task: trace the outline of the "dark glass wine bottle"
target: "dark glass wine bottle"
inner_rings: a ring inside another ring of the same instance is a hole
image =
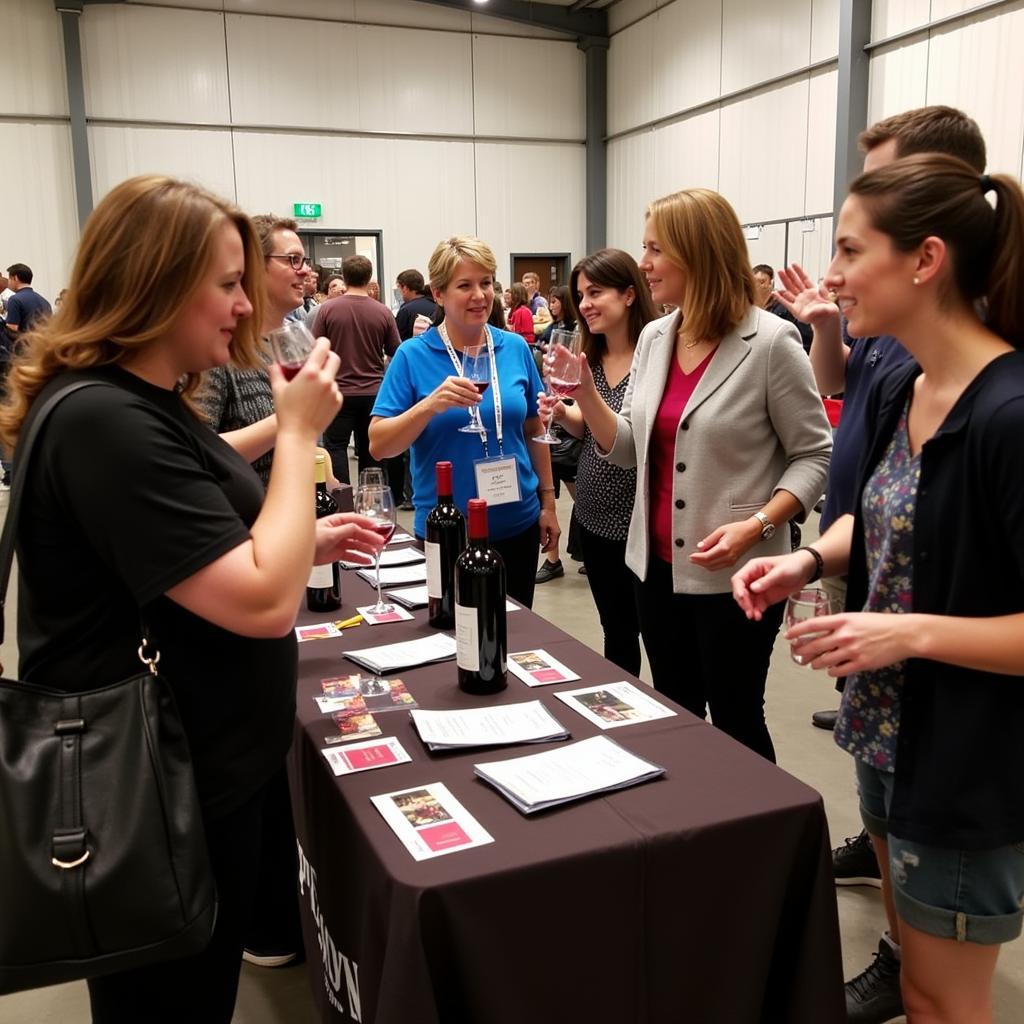
[[[310,612],[324,613],[335,611],[341,607],[341,577],[339,565],[336,561],[325,565],[314,565],[307,582],[306,595],[306,605]],[[315,514],[318,519],[334,514],[337,510],[334,500],[327,491],[326,476],[326,455],[316,454]]]
[[[443,461],[436,463],[436,481],[437,503],[427,516],[424,551],[426,555],[429,624],[434,628],[451,629],[455,624],[454,574],[456,561],[466,545],[466,525],[464,516],[454,503],[451,462]]]
[[[459,686],[465,692],[477,695],[493,694],[506,687],[507,638],[506,633],[506,574],[502,557],[488,542],[487,502],[481,499],[470,499],[469,504],[469,543],[457,560],[455,571],[455,616]]]

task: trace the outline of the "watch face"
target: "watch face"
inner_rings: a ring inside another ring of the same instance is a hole
[[[765,540],[771,539],[776,533],[776,528],[774,524],[769,523],[762,529],[762,539]]]

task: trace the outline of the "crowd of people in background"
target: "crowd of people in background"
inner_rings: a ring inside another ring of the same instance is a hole
[[[295,853],[284,768],[296,682],[292,616],[311,564],[380,548],[361,516],[341,515],[313,523],[304,480],[321,442],[339,483],[350,483],[350,441],[360,471],[379,466],[421,540],[436,497],[434,463],[450,461],[457,504],[479,495],[484,463],[502,475],[501,497],[489,508],[491,541],[506,561],[509,595],[530,608],[536,586],[564,578],[556,498],[564,481],[573,499],[568,551],[582,563],[611,662],[638,676],[645,651],[656,689],[772,762],[776,755],[764,714],[767,674],[787,595],[821,580],[835,612],[785,632],[807,662],[836,678],[842,704],[813,716],[853,758],[864,831],[833,852],[836,881],[880,885],[888,921],[873,962],[845,986],[851,1024],[881,1024],[906,1011],[912,1023],[986,1024],[999,945],[1018,936],[1024,919],[1024,775],[1017,750],[1024,723],[1024,445],[1024,297],[1024,195],[1011,177],[986,173],[985,141],[970,117],[944,106],[889,117],[862,134],[865,162],[836,223],[836,254],[820,282],[797,266],[751,265],[738,216],[724,195],[687,188],[649,203],[639,258],[609,247],[585,256],[543,295],[535,271],[502,289],[496,255],[483,239],[458,234],[438,242],[426,266],[397,274],[395,312],[383,303],[370,258],[352,254],[331,274],[311,263],[293,219],[245,213],[199,188],[152,175],[125,182],[100,202],[84,231],[69,285],[52,310],[23,262],[0,273],[3,485],[10,485],[10,455],[40,396],[81,375],[105,384],[67,399],[42,442],[53,471],[31,481],[18,551],[24,585],[20,614],[21,678],[52,683],[73,649],[80,683],[131,670],[141,610],[179,687],[222,904],[213,944],[201,957],[89,983],[94,1021],[151,1013],[151,991],[166,994],[168,1019],[182,1019],[200,997],[229,1022],[243,953],[256,964],[287,963],[302,951],[292,881]],[[302,321],[319,340],[303,370],[286,382],[264,339],[288,320]],[[570,400],[545,393],[554,331],[579,335],[579,386]],[[214,662],[246,681],[245,710],[207,679]],[[801,547],[797,525],[818,507],[822,538]],[[834,443],[822,396],[845,399]],[[466,377],[470,358],[491,367],[483,392]],[[103,601],[98,623],[65,614],[69,594],[84,614]],[[534,443],[549,416],[561,443]],[[65,584],[58,607],[50,583],[58,566]],[[88,458],[100,449],[111,458],[100,473]],[[51,509],[75,508],[72,528]],[[135,557],[144,531],[149,558]]]

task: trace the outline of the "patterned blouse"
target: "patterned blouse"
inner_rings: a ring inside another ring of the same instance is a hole
[[[583,446],[577,467],[575,513],[578,523],[592,533],[609,540],[626,540],[635,497],[637,474],[636,468],[624,469],[598,457],[595,451],[595,442],[588,426],[583,437]],[[613,390],[609,385],[600,361],[591,367],[598,394],[615,413],[620,411],[630,377],[628,372]]]
[[[912,456],[907,429],[909,400],[886,452],[866,485],[862,498],[862,508],[869,576],[869,595],[863,611],[893,613],[912,612],[913,584],[913,526],[920,472],[920,454]],[[895,768],[902,691],[905,680],[905,661],[882,668],[854,674],[847,678],[834,734],[835,742],[849,753],[879,770],[893,772]]]

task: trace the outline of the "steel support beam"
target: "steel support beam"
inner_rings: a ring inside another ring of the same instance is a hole
[[[560,31],[572,36],[607,36],[607,14],[603,10],[585,11],[558,5],[528,0],[490,0],[484,5],[477,5],[465,0],[418,0],[422,2],[465,12],[470,12],[520,23]]]
[[[836,142],[833,205],[836,219],[847,192],[849,184],[861,171],[863,159],[857,145],[858,136],[867,126],[868,85],[869,81],[869,55],[865,48],[870,42],[872,0],[840,0]]]
[[[588,254],[605,247],[607,241],[607,143],[606,138],[608,81],[607,68],[608,38],[587,37],[578,43],[585,56],[586,150],[586,246]]]
[[[70,121],[72,157],[79,228],[83,227],[93,207],[93,195],[90,159],[85,107],[84,84],[79,26],[83,7],[83,0],[56,0],[55,7],[61,18],[63,34],[64,54]]]

